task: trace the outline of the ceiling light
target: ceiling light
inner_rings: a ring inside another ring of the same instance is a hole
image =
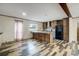
[[[24,16],[26,16],[26,13],[24,12],[21,14]]]

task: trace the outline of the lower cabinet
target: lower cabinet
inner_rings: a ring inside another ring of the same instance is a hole
[[[33,39],[34,39],[44,42],[50,42],[50,34],[48,33],[33,33]]]

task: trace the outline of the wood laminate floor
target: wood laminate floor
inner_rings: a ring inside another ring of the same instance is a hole
[[[76,44],[70,44],[66,42],[60,40],[56,40],[56,38],[53,43],[49,44],[51,43],[41,42],[37,41],[33,39],[29,39],[29,40],[22,41],[10,44],[7,44],[0,47],[0,56],[69,56],[74,55],[74,56],[79,54],[79,44],[74,45]]]

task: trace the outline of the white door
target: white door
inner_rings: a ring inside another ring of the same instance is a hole
[[[15,39],[18,41],[22,40],[22,35],[23,33],[22,28],[23,30],[23,25],[22,21],[15,21]]]

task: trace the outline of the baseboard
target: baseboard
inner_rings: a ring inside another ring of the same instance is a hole
[[[15,43],[17,41],[10,41],[8,42],[4,42],[0,45],[2,46],[3,45]]]
[[[15,43],[21,41],[25,41],[33,38],[27,38],[29,39],[25,38],[27,39],[23,39],[21,40],[15,39],[14,41],[4,42],[0,45],[1,47],[3,45]]]

